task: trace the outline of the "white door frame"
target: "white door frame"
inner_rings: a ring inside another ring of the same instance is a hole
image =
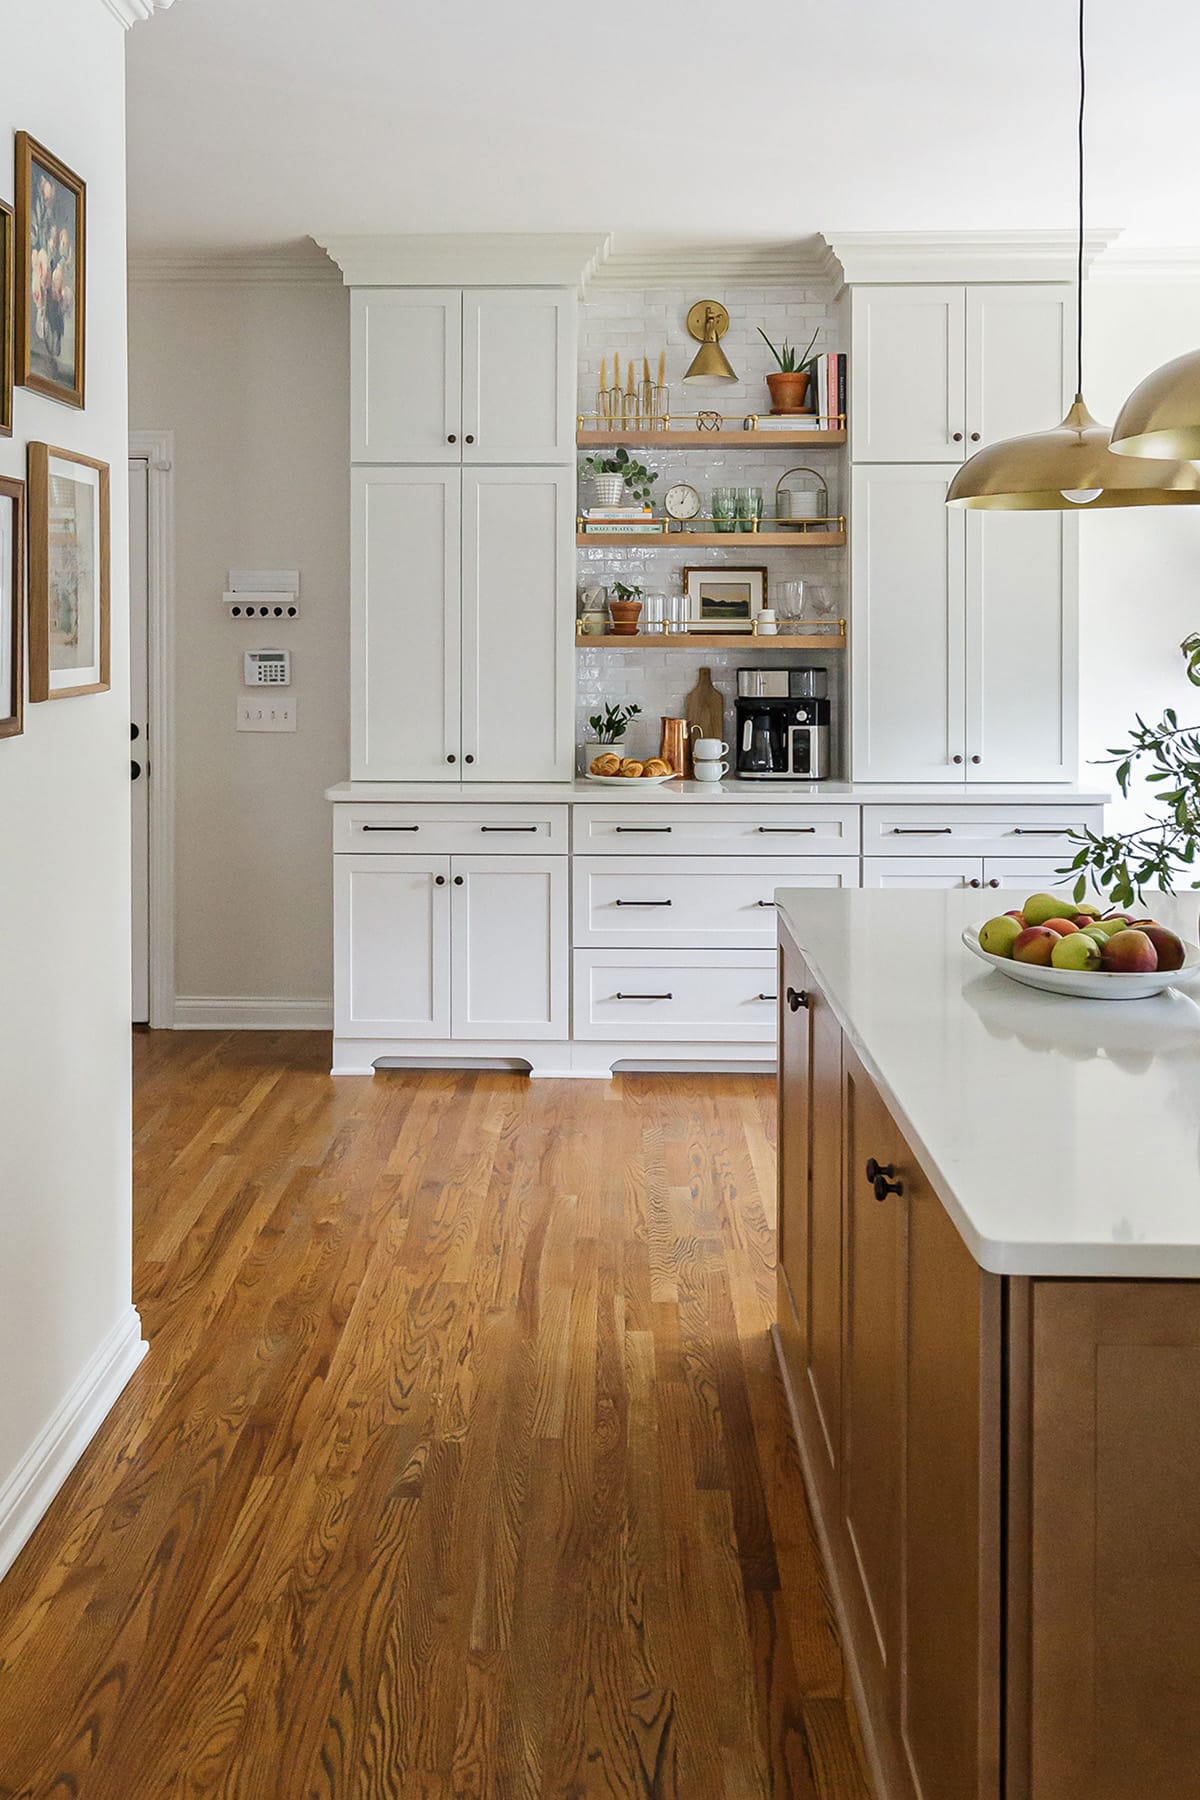
[[[149,822],[149,1026],[168,1029],[174,1024],[175,984],[174,901],[175,831],[174,629],[174,434],[170,431],[130,431],[129,456],[146,459],[148,466],[148,560],[147,607]]]

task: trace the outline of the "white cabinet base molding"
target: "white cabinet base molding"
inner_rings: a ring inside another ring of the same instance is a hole
[[[399,1046],[394,1039],[333,1038],[332,1076],[370,1075],[387,1069],[496,1069],[528,1074],[531,1079],[607,1079],[617,1072],[774,1073],[774,1042],[729,1043],[720,1041],[676,1043],[651,1038],[588,1042],[573,1041],[549,1043],[496,1039],[469,1042],[447,1039]]]

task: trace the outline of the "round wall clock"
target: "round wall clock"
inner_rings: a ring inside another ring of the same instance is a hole
[[[681,483],[673,486],[666,492],[664,499],[664,510],[669,518],[682,522],[696,517],[701,509],[700,493],[688,484]]]

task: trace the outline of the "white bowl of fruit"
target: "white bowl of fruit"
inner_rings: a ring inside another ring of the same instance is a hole
[[[1025,985],[1078,998],[1117,1000],[1147,998],[1172,987],[1183,987],[1200,976],[1200,949],[1148,916],[1116,911],[1102,915],[1095,907],[1064,900],[1063,895],[1032,894],[1022,908],[992,918],[979,927],[967,927],[961,937],[966,948],[988,966]]]

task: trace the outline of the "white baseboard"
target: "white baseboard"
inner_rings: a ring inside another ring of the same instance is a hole
[[[171,1025],[176,1029],[247,1030],[331,1030],[333,1022],[333,999],[289,999],[249,996],[176,996]]]
[[[6,1573],[126,1385],[149,1346],[141,1337],[141,1320],[132,1305],[109,1332],[13,1471],[0,1485],[0,1579]]]

